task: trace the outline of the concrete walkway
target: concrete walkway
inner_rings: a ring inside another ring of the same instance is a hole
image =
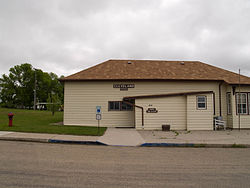
[[[168,132],[162,131],[152,131],[144,130],[142,131],[138,131],[140,134],[144,139],[146,143],[171,143],[182,144],[180,143],[187,144],[197,144],[218,145],[231,145],[235,144],[240,145],[249,145],[250,147],[250,130],[229,130],[223,131],[225,130],[213,131],[166,131]]]
[[[1,131],[0,132],[0,136],[3,136],[11,133],[13,132]]]
[[[141,136],[135,129],[131,129],[125,128],[124,129],[120,128],[108,128],[105,134],[98,139],[98,141],[107,145],[118,146],[139,146],[144,143],[146,142],[144,140]]]

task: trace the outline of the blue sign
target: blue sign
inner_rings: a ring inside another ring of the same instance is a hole
[[[101,106],[96,106],[96,114],[101,114]]]

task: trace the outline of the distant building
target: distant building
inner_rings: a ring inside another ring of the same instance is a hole
[[[239,128],[238,114],[241,114],[241,128],[250,128],[250,78],[246,76],[240,76],[240,91],[239,88],[239,75],[229,71],[197,61],[164,61],[142,60],[109,60],[102,63],[62,79],[65,87],[64,100],[64,125],[97,126],[96,115],[96,106],[100,106],[102,115],[101,126],[114,127],[134,127],[137,129],[161,129],[163,124],[169,124],[172,130],[214,130],[214,117],[219,116],[225,121],[228,128]]]

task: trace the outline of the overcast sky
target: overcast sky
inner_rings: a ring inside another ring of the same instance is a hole
[[[10,67],[27,62],[44,71],[66,76],[109,59],[149,59],[172,60],[197,60],[236,72],[240,67],[243,74],[250,76],[250,0],[124,0],[0,0],[0,75],[7,73]]]

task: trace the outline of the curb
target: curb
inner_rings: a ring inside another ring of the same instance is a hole
[[[14,141],[29,142],[33,142],[44,143],[48,143],[48,139],[43,139],[35,138],[37,139],[31,138],[22,138],[8,137],[0,137],[0,140],[5,141]]]
[[[202,148],[250,148],[250,144],[203,144],[187,143],[143,143],[145,144],[141,144],[140,147],[187,147]]]
[[[80,141],[64,140],[48,139],[31,138],[21,138],[5,137],[0,137],[0,140],[5,141],[12,141],[29,142],[46,143],[50,143],[67,144],[74,144],[91,145],[103,145],[107,146],[108,145],[98,141]]]
[[[146,143],[136,146],[131,146],[134,147],[183,147],[202,148],[250,148],[250,144],[208,144],[200,143],[202,144],[192,143]],[[93,145],[112,146],[116,146],[121,147],[126,145],[110,145],[97,141],[83,141],[63,140],[51,139],[31,138],[25,138],[5,137],[0,137],[0,140],[5,141],[12,141],[29,142],[46,143],[65,144],[72,144],[89,145]]]
[[[48,141],[49,143],[53,143],[68,144],[76,144],[91,145],[103,145],[107,146],[108,145],[98,141],[81,141],[65,140],[49,139]]]
[[[179,143],[181,144],[177,143],[146,143],[139,145],[142,147],[194,147],[194,144],[190,143],[192,144],[186,143]]]

